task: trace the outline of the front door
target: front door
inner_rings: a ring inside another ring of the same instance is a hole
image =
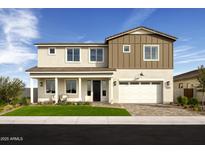
[[[99,80],[93,80],[93,101],[101,101],[101,81]]]

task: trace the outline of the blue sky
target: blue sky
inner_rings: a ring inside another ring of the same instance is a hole
[[[205,47],[203,46],[205,41],[205,22],[204,17],[205,13],[205,9],[0,9],[0,71],[0,75],[21,78],[28,86],[29,80],[28,74],[26,74],[24,70],[37,64],[37,51],[33,44],[39,42],[103,42],[106,37],[125,30],[142,25],[170,34],[178,38],[174,45],[174,50],[175,54],[174,61],[174,73],[177,74],[195,69],[200,65],[205,63]]]

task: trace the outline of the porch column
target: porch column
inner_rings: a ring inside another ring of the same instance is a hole
[[[58,102],[58,78],[56,76],[55,81],[55,104],[59,103]]]
[[[30,101],[32,105],[34,103],[34,99],[33,86],[33,80],[34,79],[30,78]]]
[[[79,89],[78,87],[79,91],[79,101],[82,101],[82,95],[81,92],[82,94],[81,87],[82,84],[80,83],[82,82],[81,78],[79,78],[79,84],[78,85]]]
[[[113,101],[113,78],[110,78],[109,83],[109,103],[111,103],[112,105]]]

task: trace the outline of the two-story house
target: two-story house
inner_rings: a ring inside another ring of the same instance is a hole
[[[82,101],[97,102],[122,103],[168,103],[173,101],[173,42],[176,41],[176,37],[151,29],[144,27],[139,27],[111,36],[106,38],[104,43],[39,43],[35,44],[38,48],[38,62],[37,66],[27,70],[29,73],[31,80],[31,101],[33,104],[33,79],[38,79],[38,102],[53,101],[56,103],[63,98],[67,101]]]

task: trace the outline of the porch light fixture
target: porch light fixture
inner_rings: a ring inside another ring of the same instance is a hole
[[[167,81],[166,84],[167,87],[170,87],[170,81]]]
[[[43,82],[41,80],[40,82],[40,87],[44,86],[43,85]]]
[[[113,85],[116,86],[116,81],[115,82],[114,80]]]
[[[144,76],[144,75],[141,71],[140,76]]]

